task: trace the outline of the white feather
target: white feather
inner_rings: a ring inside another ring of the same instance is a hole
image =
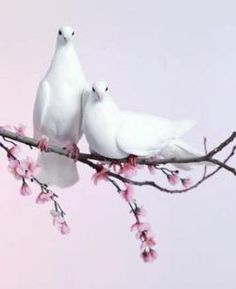
[[[144,157],[149,157],[157,155],[167,158],[189,158],[203,155],[180,139],[184,134],[194,126],[195,122],[189,120],[173,121],[163,118],[141,113],[137,113],[120,110],[108,93],[104,82],[98,82],[93,85],[93,90],[90,95],[86,109],[83,122],[83,129],[89,144],[92,151],[109,158],[118,159],[133,155]],[[189,170],[189,164],[181,167]]]
[[[65,188],[70,186],[75,183],[79,180],[79,178],[75,162],[73,160],[63,156],[58,156],[57,154],[51,153],[47,153],[43,152],[39,154],[38,161],[39,166],[40,164],[41,171],[38,177],[39,180],[44,183],[49,184],[52,186],[56,186],[61,188]]]
[[[39,85],[37,96],[34,109],[34,136],[39,139],[42,135],[46,135],[49,139],[49,143],[63,147],[69,144],[77,144],[82,134],[81,126],[82,108],[82,94],[87,86],[86,81],[71,39],[73,30],[69,27],[64,27],[62,30],[62,36],[58,36],[56,48],[50,67],[46,75]],[[41,165],[41,171],[39,178],[48,185],[52,184],[56,186],[63,187],[73,185],[78,179],[77,169],[70,159],[57,155],[53,155],[44,153],[39,155],[39,161]]]

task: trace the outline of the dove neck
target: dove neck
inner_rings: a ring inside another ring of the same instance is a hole
[[[72,43],[68,43],[65,45],[57,45],[51,65],[50,70],[53,71],[58,71],[63,70],[64,73],[69,72],[70,77],[78,77],[79,74],[81,80],[83,81],[84,79],[84,75],[76,52]]]

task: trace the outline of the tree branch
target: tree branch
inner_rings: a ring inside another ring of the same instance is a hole
[[[157,252],[152,248],[157,245],[149,223],[143,222],[143,218],[146,214],[144,208],[138,205],[134,196],[133,186],[149,186],[166,193],[183,193],[192,190],[217,173],[219,170],[224,169],[236,176],[236,169],[226,163],[234,156],[236,149],[236,145],[233,146],[225,159],[221,161],[213,157],[231,144],[236,139],[236,131],[230,137],[208,152],[206,145],[206,139],[204,139],[204,149],[205,153],[202,157],[183,159],[151,159],[137,158],[137,164],[147,166],[151,173],[153,169],[162,172],[167,178],[170,184],[174,185],[181,181],[184,187],[183,189],[169,189],[162,186],[153,181],[148,180],[142,181],[137,180],[127,177],[125,166],[131,167],[131,170],[135,170],[137,166],[133,163],[131,164],[128,159],[115,160],[96,155],[81,153],[76,161],[87,165],[96,171],[92,178],[96,185],[99,180],[104,180],[110,182],[121,196],[127,203],[135,219],[135,223],[131,226],[131,230],[136,232],[135,236],[141,243],[141,258],[146,262],[153,262],[157,257]],[[21,194],[25,196],[31,194],[30,188],[27,183],[27,180],[34,182],[39,186],[41,191],[36,200],[36,203],[44,203],[48,201],[52,201],[55,209],[50,212],[53,218],[53,224],[57,226],[59,230],[62,234],[68,234],[70,230],[65,218],[65,213],[58,201],[57,202],[58,195],[49,189],[48,185],[41,182],[35,177],[33,169],[38,166],[28,158],[29,167],[24,167],[25,160],[18,159],[12,152],[16,152],[16,141],[32,148],[38,148],[39,141],[35,139],[20,135],[0,127],[0,136],[4,140],[0,142],[0,146],[7,154],[9,165],[11,172],[17,179],[22,181]],[[178,174],[179,172],[162,165],[170,165],[189,163],[200,163],[204,161],[204,171],[202,176],[195,184],[191,185],[188,178],[181,178]],[[71,157],[69,152],[66,148],[62,148],[53,145],[49,145],[47,151],[53,153],[68,157]],[[217,165],[212,172],[208,173],[206,164],[207,162]],[[110,164],[117,164],[120,168],[119,172]],[[10,143],[11,147],[10,149],[6,143]],[[29,174],[28,169],[32,172]],[[121,187],[125,187],[124,191]],[[186,179],[188,181],[186,186]]]
[[[137,164],[155,166],[167,164],[175,164],[192,163],[209,162],[217,165],[222,167],[236,176],[236,169],[225,164],[226,163],[213,158],[212,157],[222,150],[231,143],[233,142],[236,137],[236,132],[233,132],[231,136],[221,143],[215,148],[208,153],[201,157],[191,158],[174,159],[176,158],[155,160],[149,159],[145,159],[141,158],[137,159]],[[38,144],[38,140],[28,137],[19,135],[10,131],[0,128],[0,136],[6,139],[10,139],[30,146],[31,147],[36,147],[37,149]],[[98,161],[113,162],[122,163],[126,163],[128,159],[123,159],[117,160],[106,158],[102,156],[83,153],[81,153],[77,161],[84,162],[85,160]],[[49,145],[47,152],[52,152],[61,155],[69,157],[69,154],[67,150],[53,145]]]

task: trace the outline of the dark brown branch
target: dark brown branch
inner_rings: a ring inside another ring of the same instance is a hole
[[[236,137],[236,132],[233,132],[232,135],[223,142],[218,146],[202,157],[177,159],[174,158],[170,159],[162,159],[154,161],[150,159],[138,159],[136,163],[143,165],[153,165],[168,164],[191,163],[210,162],[217,165],[222,167],[235,175],[236,175],[236,169],[225,164],[225,163],[211,157],[233,142]],[[0,136],[28,145],[31,147],[38,147],[38,141],[34,139],[25,136],[21,136],[7,130],[0,128]],[[85,160],[90,160],[114,162],[118,162],[122,163],[127,162],[127,159],[116,160],[107,158],[101,156],[81,153],[79,157],[78,161],[82,162]],[[50,145],[47,152],[52,152],[69,157],[69,153],[64,149],[54,145]]]
[[[106,171],[107,175],[116,179],[124,183],[131,184],[137,186],[150,186],[155,188],[163,192],[170,193],[184,193],[189,191],[197,187],[205,181],[214,175],[220,170],[225,167],[219,166],[212,172],[208,174],[206,174],[206,169],[204,166],[204,172],[202,178],[193,185],[188,188],[184,189],[173,189],[175,190],[168,189],[157,184],[156,182],[152,181],[138,181],[131,179],[125,177],[118,174],[114,173],[109,170]],[[81,162],[85,164],[98,171],[100,168],[100,166],[87,159],[88,160],[81,160]],[[224,164],[233,156],[236,150],[236,146],[234,146],[231,152],[228,157],[224,160]]]

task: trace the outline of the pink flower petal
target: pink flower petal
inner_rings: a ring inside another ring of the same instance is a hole
[[[12,159],[14,159],[14,157],[17,158],[19,157],[21,150],[19,146],[17,145],[13,145],[9,150],[8,155],[7,155],[9,160]]]
[[[9,158],[9,163],[8,168],[11,174],[13,174],[14,177],[19,180],[20,179],[23,177],[25,172],[21,164],[18,160],[10,159]]]
[[[152,249],[150,249],[150,253],[154,261],[157,257],[158,257],[158,255],[156,251]]]
[[[21,195],[23,196],[27,196],[32,194],[32,192],[30,188],[27,183],[24,182],[21,187],[20,192]]]
[[[136,175],[137,173],[137,168],[129,163],[125,163],[125,165],[124,163],[120,170],[120,174],[122,174],[126,177],[130,178]]]
[[[179,181],[179,176],[175,173],[172,174],[167,176],[168,180],[171,185],[176,185]]]
[[[155,175],[156,171],[156,170],[155,166],[151,165],[146,166],[148,167],[149,172],[151,175]]]
[[[60,230],[63,235],[68,234],[70,233],[70,229],[66,222],[63,222],[60,226]]]
[[[136,223],[132,225],[130,230],[133,231],[137,230],[137,231],[141,232],[146,231],[150,231],[151,227],[149,223],[145,223],[137,222]]]
[[[154,237],[151,237],[151,238],[144,240],[141,245],[141,250],[152,247],[156,245],[156,241],[155,241]]]
[[[135,212],[138,217],[145,217],[147,215],[147,211],[142,207],[138,208],[137,209],[136,207]]]
[[[25,173],[24,177],[26,178],[30,178],[36,175],[37,175],[37,174],[39,170],[39,165],[35,162],[29,157],[28,156],[25,160],[21,161],[21,165],[23,168],[25,172]]]
[[[51,210],[50,213],[53,217],[57,217],[61,215],[60,214],[59,212],[55,210]]]
[[[192,182],[193,181],[189,178],[184,178],[186,179],[181,179],[182,184],[187,190],[190,186],[191,188]]]
[[[92,179],[95,185],[97,185],[99,181],[107,181],[108,179],[107,170],[104,168],[103,167],[100,171],[95,173],[92,177]]]
[[[49,201],[50,201],[53,195],[53,194],[54,193],[50,192],[47,193],[43,191],[37,196],[36,201],[36,203],[39,204],[44,204]]]
[[[144,250],[141,254],[141,258],[142,258],[144,262],[149,263],[147,262],[152,262],[153,260],[152,256],[149,252],[145,251]]]
[[[55,210],[51,210],[50,213],[53,217],[53,225],[55,225],[59,226],[60,229],[61,224],[65,222],[64,218],[61,216],[60,212],[59,212]]]
[[[143,261],[148,263],[149,262],[153,262],[158,256],[157,252],[155,250],[151,249],[148,251],[144,251],[141,253],[141,257],[143,260]]]
[[[134,199],[134,190],[133,186],[132,186],[128,184],[126,184],[126,190],[120,192],[121,197],[127,202],[132,202]]]

